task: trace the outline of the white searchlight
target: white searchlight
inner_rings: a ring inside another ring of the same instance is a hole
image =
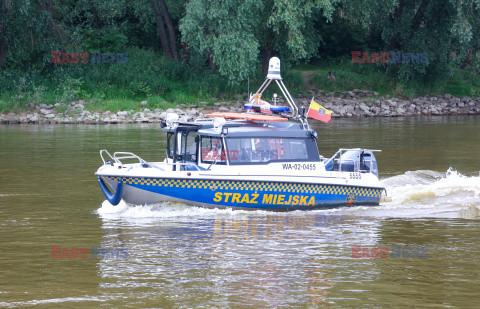
[[[268,70],[267,79],[279,80],[283,79],[281,78],[280,65],[280,59],[277,57],[272,57],[269,61],[269,65]]]
[[[214,118],[213,121],[213,125],[215,129],[222,129],[222,128],[226,123],[226,119],[224,118]]]
[[[179,122],[179,115],[175,113],[167,113],[166,118],[166,124],[168,127],[172,127],[173,126]]]

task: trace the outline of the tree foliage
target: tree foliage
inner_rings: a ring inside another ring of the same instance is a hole
[[[313,57],[326,56],[349,60],[351,50],[384,52],[399,51],[411,53],[428,52],[428,64],[418,63],[379,64],[377,69],[386,71],[399,80],[426,83],[443,82],[454,68],[468,69],[477,75],[480,70],[480,0],[245,0],[139,0],[135,1],[119,0],[0,0],[0,70],[35,72],[47,75],[64,68],[49,63],[51,50],[66,52],[121,52],[131,48],[152,50],[162,57],[175,61],[183,61],[192,68],[199,65],[198,59],[234,84],[238,84],[254,74],[260,63],[265,72],[270,56],[280,56],[283,66],[298,63],[307,63]]]
[[[400,80],[407,81],[421,82],[425,84],[432,84],[443,81],[450,75],[455,55],[463,55],[479,36],[478,27],[474,30],[474,26],[480,20],[478,0],[398,0],[382,2],[376,1],[364,6],[364,11],[354,10],[355,4],[350,1],[345,1],[344,6],[346,14],[368,27],[371,32],[380,33],[383,40],[384,50],[388,51],[410,53],[428,53],[428,63],[420,63],[404,62],[385,65],[385,70]],[[357,2],[357,4],[363,5],[367,3]]]
[[[193,0],[187,4],[185,17],[181,20],[180,29],[182,33],[182,38],[194,52],[200,53],[210,58],[212,68],[218,66],[220,73],[228,77],[230,81],[235,82],[246,80],[247,76],[253,72],[258,56],[259,43],[255,36],[256,25],[260,22],[259,13],[264,8],[261,0],[229,0],[225,1]]]
[[[185,16],[181,21],[180,29],[182,33],[182,39],[187,42],[196,52],[212,57],[220,72],[229,78],[232,83],[237,83],[245,80],[254,70],[260,54],[262,54],[263,68],[273,54],[280,56],[286,64],[308,59],[316,52],[321,40],[320,34],[316,31],[314,26],[319,17],[324,17],[330,20],[334,11],[334,5],[337,0],[319,0],[315,1],[299,0],[269,0],[265,1],[255,0],[242,1],[238,0],[193,0],[188,3]]]

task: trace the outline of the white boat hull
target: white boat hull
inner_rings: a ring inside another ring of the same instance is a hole
[[[122,180],[123,186],[122,200],[131,204],[149,204],[167,201],[179,201],[194,205],[209,207],[225,207],[246,209],[285,210],[329,208],[342,206],[371,205],[378,205],[384,189],[375,175],[369,173],[365,174],[342,172],[322,172],[322,176],[314,175],[311,171],[302,176],[298,175],[272,174],[255,174],[243,175],[239,173],[231,174],[221,174],[208,171],[161,171],[157,169],[136,167],[121,173],[114,166],[102,166],[96,174],[102,178],[112,189],[116,190],[118,182]]]

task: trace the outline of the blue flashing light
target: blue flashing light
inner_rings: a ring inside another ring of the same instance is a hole
[[[275,106],[271,105],[269,108],[269,111],[273,113],[288,113],[290,112],[290,108],[286,106]],[[261,110],[261,106],[253,104],[248,103],[244,105],[244,108],[247,110],[252,110],[256,111],[261,112],[261,111],[265,112],[265,110]]]

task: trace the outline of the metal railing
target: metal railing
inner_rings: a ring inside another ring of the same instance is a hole
[[[113,166],[114,163],[116,163],[122,167],[125,163],[122,162],[122,160],[131,159],[136,159],[141,166],[145,168],[156,168],[163,171],[167,170],[169,167],[172,171],[174,166],[181,169],[182,165],[183,167],[192,166],[198,171],[203,170],[197,164],[188,162],[166,162],[150,163],[146,161],[138,156],[130,152],[116,152],[112,155],[106,150],[104,149],[100,151],[100,155],[104,165],[109,164],[109,160]],[[185,168],[182,170],[186,170]]]
[[[360,148],[340,148],[332,157],[325,162],[325,165],[329,164],[333,160],[334,165],[333,170],[335,167],[335,162],[338,167],[338,171],[342,171],[342,165],[348,162],[352,162],[354,171],[352,172],[361,172],[366,173],[371,171],[373,167],[373,162],[372,158],[366,159],[364,157],[363,163],[367,166],[369,170],[360,170],[361,164],[360,160],[348,159],[342,159],[342,155],[348,151],[363,152],[369,151],[373,153],[374,152],[381,152],[381,150],[368,149]]]
[[[149,164],[144,160],[138,156],[130,152],[115,152],[112,156],[107,150],[103,149],[104,150],[100,150],[100,155],[104,164],[108,164],[106,163],[110,160],[105,161],[104,154],[109,155],[107,156],[111,159],[110,162],[114,162],[121,165],[125,164],[121,160],[130,159],[135,159],[139,161],[137,162],[143,165],[145,164]]]
[[[109,161],[111,162],[115,161],[116,162],[115,158],[105,149],[101,149],[103,150],[100,150],[100,156],[102,160],[104,165],[108,163],[105,163]],[[108,157],[112,160],[108,160],[106,161],[104,157],[104,153],[109,156]]]

